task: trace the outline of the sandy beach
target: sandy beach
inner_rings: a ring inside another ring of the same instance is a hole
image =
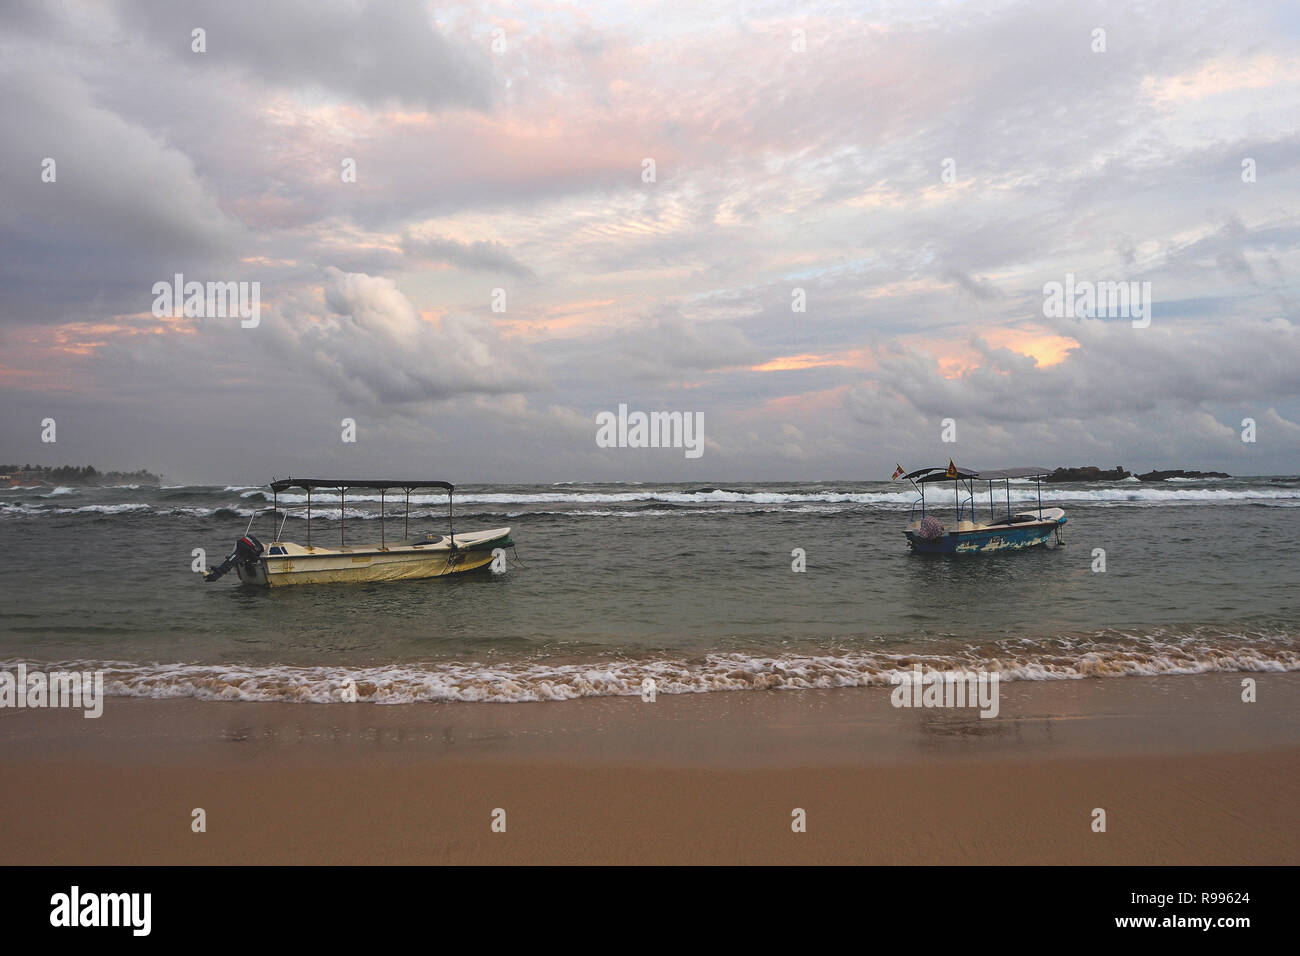
[[[885,689],[726,693],[511,704],[325,705],[110,698],[98,721],[67,711],[0,711],[0,864],[453,863],[1296,864],[1300,851],[1294,820],[1300,781],[1300,674],[1257,674],[1259,702],[1242,704],[1240,673],[1003,684],[999,716],[982,720],[975,711],[895,709]],[[206,833],[190,829],[195,807],[206,812]],[[1093,832],[1093,808],[1106,811],[1106,832]],[[792,832],[794,809],[806,811],[806,832]],[[492,830],[497,809],[505,811],[505,833]]]

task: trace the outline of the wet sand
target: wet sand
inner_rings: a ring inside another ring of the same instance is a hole
[[[98,721],[67,711],[0,711],[0,863],[797,863],[1296,864],[1300,858],[1295,812],[1300,796],[1300,674],[1227,674],[1003,684],[998,717],[982,720],[974,710],[895,709],[885,689],[722,693],[527,704],[308,705],[109,698]],[[1241,702],[1242,677],[1258,681],[1258,703]],[[206,811],[206,833],[192,832],[193,809]],[[792,832],[794,809],[806,811],[806,832]],[[1106,812],[1106,832],[1093,832],[1094,808]],[[505,833],[492,829],[497,809],[504,810]]]

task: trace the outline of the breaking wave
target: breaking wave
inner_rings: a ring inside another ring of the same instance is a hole
[[[716,488],[690,490],[468,492],[456,496],[457,511],[464,515],[466,506],[479,505],[520,514],[615,517],[663,516],[678,511],[691,514],[755,513],[766,510],[821,512],[831,513],[868,507],[891,511],[910,509],[917,496],[909,489],[905,491],[745,491]],[[269,506],[273,497],[260,488],[229,486],[222,489],[164,489],[160,501],[129,501],[90,503],[71,507],[51,499],[73,491],[62,488],[27,499],[0,501],[0,517],[36,517],[83,514],[114,515],[145,513],[199,517],[237,515],[246,518]],[[1044,504],[1084,503],[1096,506],[1253,505],[1300,508],[1300,486],[1276,484],[1237,487],[1152,486],[1044,488],[1041,499]],[[350,519],[377,519],[380,497],[376,494],[347,494],[345,516]],[[446,513],[446,496],[419,493],[410,497],[411,517],[435,518]],[[339,495],[322,492],[312,494],[313,517],[328,520],[339,518]],[[279,506],[290,508],[290,518],[305,518],[306,495],[285,493],[278,496]],[[1024,507],[1039,501],[1033,488],[1011,487],[1011,504]],[[385,496],[390,515],[405,511],[402,495]]]
[[[352,687],[357,701],[384,704],[448,701],[475,702],[525,702],[639,695],[647,677],[655,682],[657,693],[671,694],[848,687],[893,686],[898,676],[918,666],[925,670],[984,670],[1010,682],[1234,672],[1284,672],[1300,670],[1300,648],[1291,637],[1244,637],[1228,634],[1163,635],[1134,640],[1112,635],[1080,639],[1020,640],[946,653],[851,652],[766,655],[720,653],[691,658],[612,659],[589,663],[505,662],[487,664],[467,661],[369,666],[310,666],[86,661],[24,664],[46,670],[103,671],[106,695],[128,697],[314,703],[340,703]],[[8,661],[0,666],[11,671],[20,661]]]

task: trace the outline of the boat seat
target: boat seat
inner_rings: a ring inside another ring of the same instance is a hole
[[[1007,525],[1030,522],[1039,520],[1036,514],[1018,514],[1007,517],[1005,516],[991,521],[987,523],[988,526]]]
[[[407,539],[390,542],[388,547],[409,547],[423,545],[432,545],[440,542],[444,536],[439,534],[427,534],[429,535],[418,536]]]

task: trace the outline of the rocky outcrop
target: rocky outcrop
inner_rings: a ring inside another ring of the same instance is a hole
[[[1232,476],[1221,472],[1207,472],[1180,470],[1154,471],[1135,476],[1121,465],[1107,471],[1095,466],[1082,466],[1080,467],[1058,467],[1043,480],[1050,482],[1084,482],[1117,481],[1134,477],[1143,482],[1163,481],[1172,478],[1202,479],[1211,478],[1228,478]]]
[[[1120,465],[1111,470],[1103,470],[1096,466],[1085,466],[1072,468],[1058,467],[1044,479],[1048,482],[1061,482],[1070,481],[1079,482],[1102,481],[1116,481],[1130,477],[1131,473]]]
[[[1195,479],[1214,478],[1230,478],[1228,474],[1220,472],[1208,472],[1177,470],[1153,471],[1136,476],[1143,482],[1163,481],[1173,478]]]

